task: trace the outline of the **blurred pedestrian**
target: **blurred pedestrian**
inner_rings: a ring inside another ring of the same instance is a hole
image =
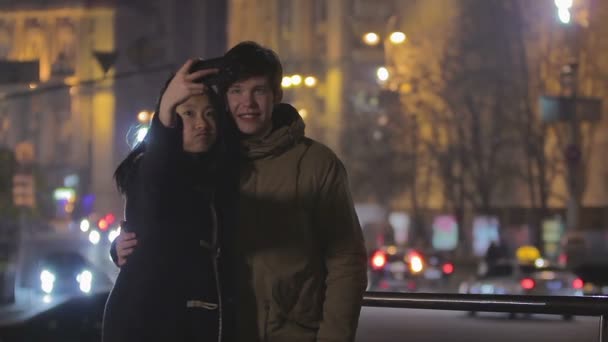
[[[486,252],[485,257],[485,261],[488,267],[495,265],[499,261],[504,259],[508,259],[508,253],[506,248],[507,247],[497,241],[492,241],[489,246]]]

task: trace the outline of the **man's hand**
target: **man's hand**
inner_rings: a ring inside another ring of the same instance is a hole
[[[116,240],[116,251],[118,259],[118,266],[121,267],[127,262],[127,258],[134,250],[137,243],[136,237],[135,233],[131,232],[127,232],[121,231]]]

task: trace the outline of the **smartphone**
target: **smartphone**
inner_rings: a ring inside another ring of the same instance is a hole
[[[225,58],[221,57],[215,58],[195,61],[190,69],[190,73],[195,72],[201,70],[214,69],[218,69],[217,73],[206,76],[198,80],[206,84],[213,86],[219,86],[226,85],[232,77],[231,69],[226,62]]]
[[[195,72],[200,70],[213,69],[219,69],[220,71],[225,68],[225,61],[223,57],[215,57],[217,58],[208,59],[204,59],[206,60],[200,59],[198,60],[193,63],[190,69],[190,73]]]

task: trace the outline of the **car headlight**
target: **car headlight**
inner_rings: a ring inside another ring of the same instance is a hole
[[[79,287],[81,291],[85,293],[89,293],[91,290],[92,285],[93,275],[89,270],[85,270],[78,274],[78,275],[76,279],[79,284]]]
[[[87,219],[83,219],[80,223],[80,230],[85,233],[89,231],[90,227],[90,223]]]
[[[56,279],[55,275],[51,272],[47,270],[43,270],[40,275],[41,284],[41,288],[43,292],[49,294],[53,291],[54,285],[54,283]]]
[[[423,269],[423,263],[421,258],[417,256],[413,256],[410,260],[410,267],[412,272],[414,273],[418,273],[422,271]]]
[[[101,236],[99,232],[95,230],[94,230],[89,233],[89,240],[93,245],[97,245],[100,242]]]
[[[113,230],[111,230],[108,234],[108,239],[111,244],[119,235],[120,233],[120,228],[117,229]]]

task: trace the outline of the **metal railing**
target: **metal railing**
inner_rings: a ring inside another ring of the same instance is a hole
[[[608,342],[608,297],[604,296],[575,297],[555,296],[498,295],[448,294],[376,292],[367,292],[364,297],[364,306],[373,307],[444,310],[474,312],[493,312],[539,314],[600,317],[599,328],[599,342]]]

